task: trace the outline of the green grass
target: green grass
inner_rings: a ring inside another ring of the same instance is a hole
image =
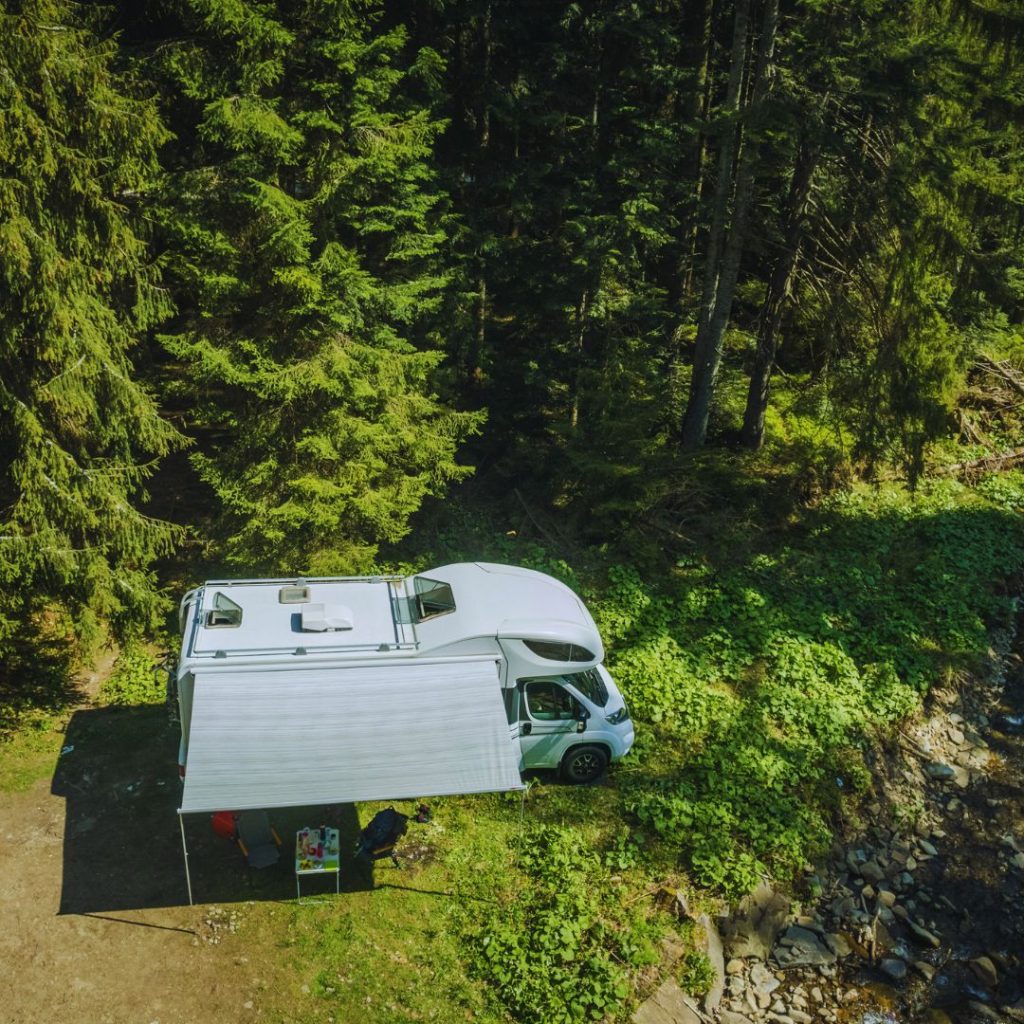
[[[272,937],[291,967],[292,988],[270,1019],[286,1024],[363,1019],[376,1021],[499,1022],[511,1020],[493,997],[485,981],[469,973],[464,936],[473,923],[506,913],[509,900],[514,900],[519,878],[515,860],[522,828],[531,828],[532,806],[521,826],[519,796],[486,795],[430,801],[435,820],[426,826],[412,823],[400,847],[418,857],[398,871],[386,859],[375,864],[373,890],[347,893],[340,897],[308,898],[284,908],[257,907],[250,916],[247,928]],[[359,805],[360,818],[365,823],[382,805]],[[543,800],[546,811],[554,802]]]
[[[519,794],[497,794],[430,801],[435,820],[427,826],[411,823],[401,848],[417,857],[397,871],[386,859],[375,865],[373,889],[326,896],[305,896],[300,902],[256,904],[245,913],[243,940],[274,948],[286,967],[290,988],[275,995],[269,1017],[273,1024],[308,1024],[359,1019],[383,1022],[435,1021],[444,1024],[467,1021],[502,1024],[517,1020],[480,967],[472,945],[483,931],[496,933],[523,910],[533,913],[536,893],[533,876],[522,865],[523,849],[538,832],[554,827],[574,835],[593,856],[597,874],[584,878],[570,862],[556,872],[557,883],[584,885],[585,902],[593,898],[605,921],[631,916],[644,923],[653,913],[658,926],[625,929],[623,946],[636,958],[650,963],[653,937],[674,923],[643,896],[652,883],[648,874],[631,865],[622,871],[607,867],[600,859],[615,847],[623,816],[617,789],[612,785],[571,788],[540,779],[531,785],[521,817]],[[359,818],[365,823],[382,805],[359,805]],[[527,933],[532,934],[536,923],[531,915]],[[580,983],[570,977],[573,992]]]
[[[23,792],[31,788],[39,780],[52,777],[60,755],[63,733],[69,717],[65,714],[54,714],[41,711],[23,714],[18,730],[0,743],[0,793]]]

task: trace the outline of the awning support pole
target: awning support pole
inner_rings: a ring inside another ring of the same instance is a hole
[[[525,785],[521,792],[520,815],[518,835],[517,834],[515,853],[515,862],[518,866],[521,851],[525,816],[525,806],[527,790]]]
[[[183,820],[183,815],[179,810],[179,821],[181,833],[185,871],[189,902],[190,906],[194,905],[191,885],[189,865],[189,858]]]

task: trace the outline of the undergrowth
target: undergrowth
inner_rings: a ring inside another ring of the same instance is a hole
[[[654,734],[638,751],[639,770],[622,776],[628,807],[646,827],[679,852],[697,882],[735,898],[752,888],[763,875],[786,876],[829,839],[831,814],[844,796],[862,791],[870,781],[860,750],[872,732],[912,713],[930,686],[950,673],[970,671],[988,650],[988,629],[1011,615],[1014,601],[998,584],[1024,568],[1024,533],[1019,513],[1024,497],[1024,477],[1010,474],[975,490],[947,481],[914,496],[898,489],[844,493],[827,500],[786,543],[735,562],[684,558],[672,578],[652,585],[634,566],[615,566],[590,602],[610,651],[609,664],[636,715]]]
[[[522,843],[520,866],[523,876],[512,895],[468,927],[472,970],[488,981],[511,1018],[524,1024],[571,1024],[620,1016],[633,992],[632,974],[659,961],[656,942],[662,931],[658,920],[626,905],[609,881],[600,856],[588,847],[578,829],[541,825],[532,830]]]
[[[689,551],[676,551],[672,572],[657,571],[651,559],[631,562],[602,548],[575,551],[571,566],[548,547],[455,511],[434,532],[435,550],[418,552],[413,571],[448,561],[483,558],[529,566],[561,578],[585,598],[605,639],[608,666],[624,692],[638,729],[634,752],[610,771],[608,792],[625,817],[609,829],[604,847],[588,846],[584,824],[568,814],[531,835],[515,897],[470,923],[467,951],[471,970],[488,985],[513,1020],[566,1022],[623,1017],[638,997],[644,955],[626,951],[638,926],[625,914],[629,902],[608,883],[609,874],[625,870],[656,884],[681,866],[707,895],[737,898],[768,876],[783,881],[828,844],[835,822],[872,784],[864,756],[878,734],[917,710],[930,687],[952,677],[964,678],[987,657],[989,632],[1015,614],[1015,592],[1024,564],[1024,473],[1006,473],[971,488],[950,480],[927,483],[914,493],[895,485],[838,492],[807,509],[781,500],[770,524],[750,520],[751,496],[740,491],[734,510],[724,494]],[[688,951],[676,966],[677,976],[696,992],[709,980],[699,951]]]
[[[114,705],[132,705],[161,703],[166,697],[157,659],[138,641],[128,641],[120,652],[110,675],[101,685],[100,696],[103,703]]]

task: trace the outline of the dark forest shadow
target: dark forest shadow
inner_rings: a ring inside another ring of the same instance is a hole
[[[81,914],[188,905],[178,814],[181,790],[177,775],[177,734],[169,727],[163,706],[103,707],[74,712],[68,725],[63,745],[74,748],[60,760],[52,782],[51,792],[66,799],[60,914]],[[326,825],[340,829],[342,856],[341,891],[359,891],[373,884],[345,855],[354,847],[360,824],[353,804],[269,810],[269,815],[283,842],[279,864],[259,872],[249,870],[237,845],[213,832],[208,814],[189,815],[184,818],[195,903],[295,899],[294,836],[299,827]],[[303,879],[302,895],[334,891],[334,876]]]
[[[0,742],[16,730],[24,714],[31,711],[56,712],[82,701],[82,691],[74,673],[75,649],[72,639],[46,627],[42,623],[30,621],[12,642],[0,665]]]

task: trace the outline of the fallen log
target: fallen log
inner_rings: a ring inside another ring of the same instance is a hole
[[[941,468],[939,472],[945,475],[966,475],[978,472],[999,471],[1011,468],[1019,463],[1024,462],[1024,446],[1010,452],[996,455],[991,455],[952,464]]]

